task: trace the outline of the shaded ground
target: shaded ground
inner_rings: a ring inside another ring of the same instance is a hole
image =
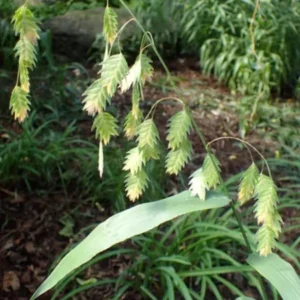
[[[70,191],[69,199],[62,201],[65,197],[62,190],[53,195],[39,196],[26,195],[22,190],[8,190],[3,185],[0,189],[0,226],[1,230],[0,241],[0,283],[2,287],[0,291],[0,299],[7,300],[23,300],[28,299],[32,293],[45,278],[55,258],[69,245],[73,242],[72,238],[65,237],[58,233],[65,227],[58,220],[79,204],[79,199]],[[191,68],[182,68],[172,70],[178,81],[179,87],[183,89],[184,94],[190,106],[196,111],[194,115],[208,142],[220,136],[227,136],[239,137],[239,120],[236,113],[236,102],[232,102],[232,97],[224,87],[218,85],[213,79],[203,76]],[[239,172],[249,165],[250,159],[247,150],[238,143],[232,142],[220,141],[213,146],[221,162],[225,177]],[[111,212],[99,210],[96,206],[92,206],[87,203],[80,208],[81,218],[75,222],[74,233],[92,223],[98,223],[104,220]],[[145,100],[142,104],[144,110],[148,110],[154,100],[173,93],[161,88],[165,86],[164,77],[157,73],[155,85],[147,87],[145,91]],[[99,276],[116,278],[129,263],[122,255],[105,262]],[[156,120],[161,136],[165,136],[166,120],[179,108],[171,102],[160,106],[157,111]],[[258,147],[265,155],[273,157],[276,150],[276,143],[263,139],[253,131],[247,136],[247,140]],[[195,153],[191,162],[184,172],[188,174],[201,164],[204,154],[203,147],[195,133],[192,133],[193,147]],[[86,298],[76,298],[79,299],[111,299],[112,291],[111,286],[107,286],[89,291]],[[130,105],[130,96],[117,96],[116,101],[120,114],[124,116]],[[83,121],[81,130],[84,135],[90,135],[91,122]],[[128,293],[123,299],[140,299]],[[173,178],[175,188],[177,178]],[[51,299],[48,294],[43,299]],[[20,129],[14,125],[16,131]]]

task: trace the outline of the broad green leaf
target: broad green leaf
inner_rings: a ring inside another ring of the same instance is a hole
[[[265,278],[272,283],[273,286],[277,289],[283,300],[293,300],[300,299],[300,281],[299,277],[291,265],[287,262],[275,254],[271,254],[265,257],[263,257],[257,254],[251,254],[247,260],[248,264],[251,266]]]
[[[244,297],[240,297],[235,300],[256,300],[254,298],[243,296]]]
[[[217,193],[208,193],[207,197],[207,201],[203,202],[199,201],[199,198],[192,197],[190,191],[186,191],[163,200],[138,205],[132,208],[126,210],[111,217],[99,225],[76,247],[67,254],[61,261],[49,276],[42,284],[30,299],[33,300],[52,288],[61,280],[72,271],[90,260],[96,255],[112,246],[137,235],[148,231],[162,224],[179,216],[192,212],[222,207],[228,205],[229,201],[227,197]]]

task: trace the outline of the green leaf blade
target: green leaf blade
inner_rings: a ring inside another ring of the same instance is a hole
[[[207,197],[207,201],[202,202],[197,198],[191,196],[190,192],[186,191],[174,196],[162,200],[139,205],[115,215],[99,225],[76,247],[71,252],[65,256],[54,270],[34,294],[31,299],[33,300],[53,287],[68,274],[72,271],[88,261],[97,254],[122,241],[155,228],[161,224],[184,214],[196,211],[222,207],[228,205],[229,199],[225,196],[215,193],[209,193]]]
[[[271,254],[265,257],[262,257],[257,254],[251,254],[247,260],[248,264],[251,266],[265,278],[272,283],[273,286],[277,289],[283,300],[293,300],[300,299],[300,281],[299,277],[291,265],[277,255],[275,254]]]

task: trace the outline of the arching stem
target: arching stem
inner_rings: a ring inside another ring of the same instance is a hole
[[[123,0],[120,0],[120,2],[132,17],[133,18],[134,18],[137,25],[145,35],[148,38],[149,42],[152,46],[152,48],[157,57],[165,71],[168,79],[177,95],[180,97],[178,98],[184,99],[182,92],[177,87],[175,82],[172,78],[172,77],[171,73],[159,52],[156,47],[155,43],[151,34],[145,30],[142,24],[138,21],[133,13],[127,5]],[[230,206],[233,211],[236,218],[244,239],[249,252],[252,253],[252,251],[242,223],[235,208],[233,203],[230,200]],[[199,137],[208,155],[211,155],[210,149],[207,145],[205,138],[197,124],[191,113],[190,114],[190,115],[193,127],[195,131]],[[217,166],[215,164],[214,160],[212,160],[215,168],[217,169]],[[223,184],[223,179],[222,182]]]

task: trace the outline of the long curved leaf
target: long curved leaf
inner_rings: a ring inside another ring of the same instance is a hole
[[[248,264],[258,271],[262,276],[272,283],[275,288],[277,289],[283,300],[293,300],[300,299],[300,281],[299,277],[292,266],[287,262],[275,254],[271,254],[265,257],[263,257],[257,254],[251,254],[247,260]]]
[[[54,287],[59,281],[72,271],[88,261],[100,252],[105,250],[114,245],[132,237],[150,230],[167,221],[187,213],[226,206],[230,202],[226,196],[213,192],[208,193],[206,201],[200,201],[199,198],[192,197],[190,191],[186,191],[163,200],[138,205],[115,215],[111,217],[99,225],[76,247],[65,256],[49,276],[42,284],[34,294],[31,299],[32,300]]]

